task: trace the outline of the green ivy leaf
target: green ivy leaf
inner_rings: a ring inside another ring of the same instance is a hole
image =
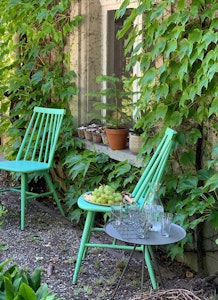
[[[206,187],[210,187],[210,191],[216,190],[218,187],[218,174],[215,174],[212,176],[206,181],[205,186]]]
[[[208,221],[212,224],[214,228],[218,228],[218,211],[214,211],[214,209],[210,214],[208,218]],[[216,241],[217,245],[218,243],[218,238]]]
[[[200,106],[199,108],[198,106],[196,118],[197,119],[199,123],[204,122],[202,121],[208,118],[208,112],[207,108],[206,108],[202,106]]]
[[[176,50],[177,46],[177,40],[175,39],[171,40],[170,39],[167,43],[166,50],[165,49],[165,54],[166,58],[168,58],[172,52]]]
[[[49,11],[47,9],[43,8],[39,11],[37,18],[37,19],[40,24],[43,20],[47,20],[49,15]]]
[[[211,8],[205,8],[202,12],[200,16],[201,18],[202,23],[204,22],[205,18],[213,19],[217,11],[217,7],[213,7]]]
[[[209,69],[207,74],[208,76],[209,81],[211,81],[213,78],[216,72],[217,74],[218,72],[218,62],[217,62],[213,64]]]
[[[31,81],[33,85],[37,85],[38,83],[42,81],[44,75],[44,71],[40,70],[38,71],[34,74],[33,75],[31,79]]]
[[[154,58],[161,54],[161,52],[162,54],[166,45],[166,39],[164,38],[158,38],[158,40],[156,46],[152,49],[151,53],[151,57],[153,61],[154,59]]]
[[[178,9],[181,10],[186,6],[186,4],[185,0],[179,0],[178,3]]]
[[[166,25],[168,25],[168,26],[173,23],[173,24],[177,24],[179,21],[180,14],[178,13],[174,13],[170,15],[166,21]]]
[[[175,257],[179,256],[182,257],[184,252],[183,248],[176,244],[174,245],[170,248],[170,256],[172,260],[176,258]]]
[[[142,78],[142,83],[145,85],[149,84],[153,84],[157,73],[157,69],[153,68],[150,69],[146,71],[145,72]]]
[[[175,111],[171,114],[170,119],[170,125],[173,129],[174,126],[177,126],[182,123],[183,117],[183,116],[180,112],[176,111]]]
[[[172,94],[173,95],[175,95],[178,91],[182,91],[182,84],[181,80],[177,79],[173,80],[172,81],[170,87]]]
[[[192,28],[188,35],[188,40],[192,43],[199,42],[199,39],[200,41],[202,36],[202,32],[201,30],[197,28],[193,28],[193,30]]]
[[[181,163],[187,166],[191,164],[193,165],[195,160],[195,155],[194,151],[190,150],[191,151],[186,151],[181,154]]]
[[[116,12],[115,16],[117,19],[123,17],[126,11],[128,4],[129,6],[130,0],[125,0],[123,1],[122,2],[122,3],[120,7]]]
[[[182,192],[186,190],[190,190],[197,187],[198,181],[197,177],[196,176],[188,175],[189,174],[185,174],[179,179],[179,183],[177,191],[178,193]]]
[[[188,71],[188,65],[189,61],[188,63],[188,58],[186,58],[182,61],[182,65],[181,63],[178,73],[178,77],[181,81],[187,73]]]
[[[205,32],[205,33],[202,37],[202,41],[205,45],[205,48],[207,48],[209,44],[213,43],[214,41],[214,32],[212,30],[208,30],[206,31]]]
[[[166,114],[168,109],[167,105],[163,104],[165,103],[160,103],[159,105],[158,103],[155,114],[157,120],[160,119],[164,119],[164,118]]]
[[[167,5],[167,2],[161,2],[155,7],[153,7],[153,8],[150,15],[150,21],[158,19],[163,13],[164,10]]]
[[[159,100],[167,97],[169,91],[169,87],[168,84],[164,83],[166,84],[161,84],[161,85],[157,87],[155,94],[156,99],[157,101]]]
[[[141,63],[141,68],[145,69],[149,69],[150,68],[151,60],[151,55],[153,55],[149,52],[150,53],[145,53],[142,58]]]

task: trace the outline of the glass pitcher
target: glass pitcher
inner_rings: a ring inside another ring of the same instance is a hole
[[[151,184],[149,188],[149,193],[148,198],[146,202],[145,209],[151,216],[151,226],[150,230],[153,231],[160,231],[161,229],[161,219],[164,212],[164,208],[160,198],[160,184],[156,183],[152,184]]]

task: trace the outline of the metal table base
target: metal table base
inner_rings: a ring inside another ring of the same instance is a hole
[[[161,236],[160,232],[149,232],[149,238],[137,238],[137,233],[134,228],[130,228],[125,225],[118,228],[113,227],[113,222],[110,222],[105,225],[105,230],[107,234],[116,239],[126,242],[131,243],[134,245],[132,249],[128,260],[123,270],[115,289],[112,299],[116,296],[117,291],[120,285],[122,279],[136,249],[140,249],[138,245],[141,245],[141,250],[143,254],[141,274],[141,291],[143,290],[144,276],[145,263],[146,263],[148,270],[149,275],[153,289],[157,289],[157,284],[156,279],[151,261],[151,258],[155,262],[160,278],[161,284],[163,287],[163,283],[161,275],[158,264],[154,255],[151,248],[152,245],[165,245],[177,242],[181,240],[185,237],[186,233],[184,229],[176,224],[172,224],[171,233],[170,237],[166,238]]]

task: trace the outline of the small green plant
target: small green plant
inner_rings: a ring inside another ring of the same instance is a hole
[[[84,292],[88,295],[92,295],[93,294],[93,290],[91,286],[84,286]]]
[[[122,79],[119,78],[114,75],[99,75],[96,79],[97,83],[103,83],[107,84],[105,88],[95,93],[89,93],[89,96],[102,97],[106,97],[106,102],[99,101],[94,103],[93,107],[98,111],[106,110],[106,115],[103,117],[101,114],[101,119],[106,122],[106,128],[114,128],[116,129],[126,127],[132,128],[132,113],[133,101],[132,97],[133,93],[125,88],[125,84]]]
[[[2,225],[3,221],[1,220],[2,216],[6,214],[7,212],[7,210],[4,206],[0,205],[0,227]]]
[[[4,206],[0,205],[0,228],[3,222],[3,220],[1,220],[3,215],[5,215],[7,212],[6,208]],[[8,248],[9,247],[0,241],[0,251],[6,251]]]
[[[46,284],[41,284],[41,273],[40,269],[36,268],[32,274],[29,274],[29,272],[24,270],[19,270],[17,265],[15,264],[5,269],[10,262],[10,260],[6,260],[0,264],[0,300],[6,300],[4,299],[13,300],[61,300],[52,293],[50,292]]]
[[[104,277],[99,277],[101,278],[97,278],[95,281],[95,285],[101,286],[101,284],[102,286],[105,280]]]
[[[108,286],[112,286],[116,285],[117,282],[121,275],[121,271],[120,270],[116,270],[114,274],[109,278],[107,280],[107,284]]]
[[[126,264],[124,260],[122,260],[122,259],[118,261],[116,265],[116,268],[121,269],[121,270],[125,268],[125,264]]]

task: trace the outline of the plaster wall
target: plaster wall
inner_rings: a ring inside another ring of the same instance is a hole
[[[77,85],[79,88],[79,94],[72,99],[70,106],[76,125],[87,123],[91,119],[92,103],[86,93],[92,92],[96,85],[96,76],[101,74],[101,63],[102,59],[101,42],[101,6],[99,0],[84,0],[82,1],[73,2],[71,14],[73,15],[81,15],[83,19],[79,28],[71,37],[71,65],[73,70],[76,70],[77,76]]]
[[[202,241],[203,245],[203,258],[204,272],[209,275],[217,273],[218,267],[218,246],[215,241],[218,237],[218,232],[216,229],[212,228],[210,224],[206,223],[205,223],[203,231]],[[187,245],[185,253],[183,258],[177,258],[177,260],[182,262],[189,266],[190,268],[196,272],[198,272],[198,255],[196,251],[196,247],[194,238],[193,237],[193,242],[191,245]]]

